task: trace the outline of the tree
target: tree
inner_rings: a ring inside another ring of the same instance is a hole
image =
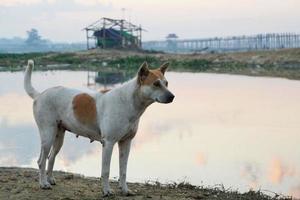
[[[26,43],[30,45],[39,45],[43,43],[37,29],[32,28],[31,30],[27,31],[28,39],[27,37]]]

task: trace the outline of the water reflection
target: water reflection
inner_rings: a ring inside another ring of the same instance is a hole
[[[245,163],[242,167],[241,173],[241,177],[247,182],[249,187],[252,189],[258,189],[259,187],[259,181],[260,183],[259,177],[261,177],[261,172],[257,164],[253,163]]]
[[[296,186],[291,188],[289,192],[291,196],[292,195],[293,197],[297,197],[300,198],[300,183]]]
[[[25,124],[17,125],[8,125],[6,122],[3,126],[3,123],[0,128],[0,165],[3,166],[3,165],[16,166],[25,165],[31,162],[32,158],[36,157],[39,149],[39,142],[37,137],[36,129],[31,125],[23,125]]]
[[[269,173],[269,178],[272,183],[277,184],[281,184],[284,180],[284,179],[295,176],[297,175],[296,170],[294,166],[289,166],[284,163],[279,159],[277,158],[275,158],[271,161]]]
[[[111,72],[107,72],[99,71],[101,72],[97,72],[95,78],[95,82],[98,83],[105,85],[110,85],[124,82],[132,78],[134,75],[133,73],[117,72],[109,71]]]
[[[177,73],[167,73],[170,88],[176,95],[175,103],[168,105],[154,104],[145,113],[141,120],[139,131],[134,141],[128,169],[128,177],[130,181],[144,181],[149,179],[153,180],[157,178],[161,181],[176,181],[186,179],[194,184],[212,185],[222,183],[227,187],[238,188],[243,191],[250,188],[271,190],[280,193],[293,194],[300,198],[300,151],[299,147],[300,113],[300,82],[281,79],[207,74]],[[0,73],[0,166],[6,166],[11,165],[36,167],[36,162],[40,147],[38,133],[33,119],[31,107],[32,101],[23,90],[23,72],[9,73]],[[77,138],[72,134],[66,134],[65,143],[58,157],[55,169],[67,170],[91,176],[100,176],[101,149],[100,144],[94,142],[90,144],[88,139]],[[86,81],[87,72],[73,72],[61,71],[59,72],[39,72],[33,74],[33,85],[40,91],[52,86],[59,85],[87,90]],[[118,176],[118,167],[117,152],[114,152],[112,163],[112,176]],[[105,87],[101,84],[97,84],[95,90]]]
[[[199,166],[203,166],[207,164],[207,159],[204,153],[200,152],[199,151],[196,155],[196,162]]]

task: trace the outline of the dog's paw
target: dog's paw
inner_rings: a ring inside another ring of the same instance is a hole
[[[126,190],[122,190],[122,195],[125,196],[135,196],[136,194],[136,193],[128,189]]]
[[[51,184],[47,182],[43,182],[45,183],[40,183],[40,188],[43,189],[52,189]]]
[[[114,192],[110,189],[103,191],[103,197],[109,197],[114,195]]]
[[[47,177],[47,181],[52,185],[56,185],[56,181],[54,177]]]

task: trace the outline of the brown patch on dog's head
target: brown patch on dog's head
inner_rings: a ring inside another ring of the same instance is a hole
[[[156,80],[160,79],[164,79],[164,74],[167,69],[169,65],[169,63],[165,63],[158,68],[159,69],[150,70],[148,66],[147,62],[144,62],[141,66],[138,72],[138,80],[140,85],[149,85],[153,84]]]
[[[158,69],[154,69],[156,70],[149,70],[149,74],[148,75],[141,83],[143,85],[149,85],[153,84],[156,80],[161,79],[165,78],[164,77],[160,70]]]
[[[85,93],[81,93],[81,94],[76,95],[72,101],[74,114],[77,120],[84,124],[95,124],[96,122],[97,115],[95,99],[89,95]]]

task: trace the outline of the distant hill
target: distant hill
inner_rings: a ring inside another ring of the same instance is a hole
[[[26,39],[15,37],[13,38],[0,38],[0,53],[22,53],[43,52],[65,52],[76,51],[85,50],[86,48],[86,44],[84,43],[56,43],[49,40],[41,40],[41,42],[37,44],[31,45],[26,44]]]

